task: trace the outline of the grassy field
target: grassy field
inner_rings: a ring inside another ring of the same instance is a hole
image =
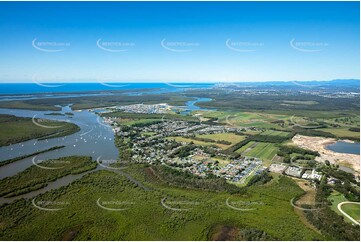
[[[244,152],[253,145],[256,143],[253,141],[252,141],[248,142],[248,143],[237,150],[236,151],[237,153],[241,153]]]
[[[348,127],[341,127],[339,128],[327,128],[317,129],[319,130],[331,133],[341,138],[344,137],[349,137],[360,138],[360,132],[354,132],[350,131]]]
[[[241,112],[219,111],[198,111],[195,113],[200,113],[205,117],[209,117],[213,118],[217,117],[220,123],[222,123],[233,126],[244,127],[250,127],[252,126],[262,128],[283,128],[276,124],[271,122],[282,120],[287,120],[292,116],[286,115],[268,114],[264,113],[250,112]]]
[[[271,161],[275,154],[277,153],[278,149],[275,144],[271,143],[265,143],[259,142],[253,149],[246,153],[246,156],[255,157],[259,158],[265,161]]]
[[[272,130],[267,130],[259,134],[261,135],[276,136],[287,137],[289,134],[289,132],[278,131]]]
[[[338,204],[342,202],[346,202],[348,201],[344,196],[344,195],[334,190],[328,198],[328,199],[331,203],[331,209],[335,212],[341,216],[343,216],[345,220],[351,223],[351,220],[350,220],[341,213],[337,207]]]
[[[353,218],[358,221],[360,221],[360,205],[358,204],[345,204],[341,206],[341,209]]]
[[[81,129],[76,125],[71,123],[54,121],[43,119],[36,119],[36,122],[42,125],[52,127],[54,128],[46,128],[38,126],[33,123],[31,118],[24,118],[18,117],[11,115],[0,115],[0,146],[12,144],[32,139],[48,137],[58,137],[68,135],[79,131]]]
[[[217,140],[219,141],[224,140],[232,143],[232,145],[239,142],[243,141],[246,137],[245,136],[241,136],[233,133],[221,133],[217,134],[211,134],[197,135],[197,137],[204,138],[212,139],[213,140]]]
[[[149,168],[135,164],[127,169],[128,173],[136,179],[142,182],[150,190],[145,190],[133,183],[124,176],[108,171],[99,171],[89,174],[67,186],[36,197],[33,201],[47,208],[62,208],[57,211],[46,211],[40,210],[33,206],[31,201],[20,200],[0,208],[0,240],[25,240],[30,238],[34,240],[209,240],[214,226],[233,226],[242,231],[248,229],[258,230],[278,240],[324,240],[322,236],[304,226],[290,204],[289,200],[303,192],[290,178],[282,177],[267,185],[250,187],[244,195],[232,195],[225,192],[208,192],[197,189],[186,189],[169,186],[158,179],[156,174],[149,174]],[[225,204],[227,199],[232,206],[243,208],[255,208],[247,212],[235,210]],[[161,205],[162,200],[168,207]],[[108,209],[126,209],[114,211]],[[182,210],[173,210],[169,208],[176,208]]]

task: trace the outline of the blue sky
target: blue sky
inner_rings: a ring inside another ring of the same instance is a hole
[[[30,82],[34,79],[43,82],[91,82],[95,81],[118,82],[209,82],[321,80],[359,78],[360,66],[359,31],[359,2],[165,2],[148,3],[136,2],[37,2],[33,3],[19,2],[0,2],[0,82]]]

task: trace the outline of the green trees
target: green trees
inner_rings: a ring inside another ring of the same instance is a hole
[[[258,185],[262,185],[272,180],[272,176],[266,171],[264,171],[259,174],[254,175],[250,180],[247,185],[247,186]]]

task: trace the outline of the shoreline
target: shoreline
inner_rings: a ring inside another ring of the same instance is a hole
[[[309,136],[296,135],[292,140],[293,144],[294,144],[302,148],[311,150],[319,152],[320,156],[316,157],[315,160],[323,163],[327,160],[332,164],[336,164],[347,167],[352,168],[356,173],[360,173],[360,167],[359,163],[360,159],[360,155],[344,153],[340,153],[327,149],[327,146],[338,142],[339,140],[332,138],[315,137]]]

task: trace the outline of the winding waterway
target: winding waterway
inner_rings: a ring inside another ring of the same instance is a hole
[[[0,114],[8,114],[20,117],[38,118],[54,120],[71,122],[79,126],[81,130],[78,132],[67,136],[43,140],[39,140],[35,139],[7,146],[0,147],[0,162],[9,159],[29,154],[56,146],[64,145],[65,147],[60,149],[51,151],[41,154],[23,159],[0,167],[0,179],[12,176],[20,172],[33,165],[34,159],[37,164],[41,160],[45,160],[74,155],[80,155],[91,156],[95,160],[116,160],[118,157],[118,150],[114,143],[114,134],[111,127],[103,122],[101,118],[95,113],[87,110],[77,111],[73,111],[70,106],[64,106],[61,111],[63,113],[71,113],[74,115],[57,116],[45,115],[51,111],[38,111],[14,109],[0,109]],[[94,170],[75,175],[69,175],[51,182],[44,188],[11,198],[0,198],[0,204],[9,203],[21,198],[28,199],[51,190],[65,186],[89,173],[106,168],[99,166]],[[206,98],[197,98],[186,103],[187,111],[200,110],[206,110],[194,105],[198,102],[210,101],[212,99]],[[117,169],[115,172],[126,177],[131,181],[145,190],[150,190],[128,174]]]
[[[69,116],[58,116],[44,115],[50,111],[39,111],[12,109],[0,109],[0,114],[8,114],[23,117],[31,117],[71,122],[79,126],[81,130],[78,132],[67,136],[42,140],[35,139],[7,146],[0,147],[0,162],[9,159],[29,154],[35,153],[36,151],[43,150],[56,146],[64,145],[65,147],[60,149],[47,152],[36,156],[36,161],[51,159],[55,159],[61,157],[76,155],[83,156],[91,156],[95,161],[100,155],[102,159],[114,160],[118,158],[118,150],[114,143],[114,134],[111,127],[103,122],[101,118],[96,114],[87,110],[79,111],[72,111],[70,106],[62,107],[62,112],[70,112],[75,115]],[[33,157],[29,157],[0,167],[0,179],[17,174],[33,164]]]

